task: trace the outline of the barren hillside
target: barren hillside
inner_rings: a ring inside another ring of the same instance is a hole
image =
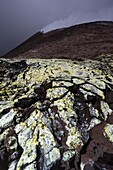
[[[59,29],[45,33],[38,32],[38,33],[34,35],[22,44],[4,56],[2,57],[12,58],[10,57],[17,58],[23,57],[26,58],[61,58],[59,59],[68,58],[74,59],[85,58],[91,58],[95,59],[100,55],[104,53],[104,54],[113,53],[113,22],[107,22],[109,21],[101,22],[103,21],[99,22],[95,22],[77,25],[67,28],[63,29]]]
[[[113,170],[113,22],[95,22],[94,23],[90,23],[73,26],[69,28],[55,30],[44,34],[40,32],[36,34],[12,51],[0,59],[0,143],[0,170]]]

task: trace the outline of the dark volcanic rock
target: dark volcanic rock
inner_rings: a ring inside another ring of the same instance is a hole
[[[13,62],[10,63],[6,61],[2,61],[1,59],[0,64],[0,79],[2,82],[3,78],[9,79],[8,78],[13,81],[15,81],[19,73],[20,73],[26,69],[27,67],[27,65],[25,61],[23,60],[24,61],[20,61],[12,63]]]

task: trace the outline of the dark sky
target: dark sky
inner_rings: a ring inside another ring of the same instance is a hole
[[[93,21],[98,20],[109,20],[113,21],[113,0],[0,0],[0,56],[12,49],[21,43],[26,39],[32,35],[40,30],[42,30],[46,32],[52,29],[74,25],[80,23]]]

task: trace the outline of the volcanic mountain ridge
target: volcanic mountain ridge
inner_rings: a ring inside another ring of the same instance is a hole
[[[2,57],[9,58],[45,58],[70,59],[74,60],[84,58],[97,59],[99,55],[104,54],[112,54],[113,52],[113,22],[107,21],[96,21],[98,22],[93,22],[72,26],[68,28],[59,29],[48,32],[47,33],[39,32],[34,35],[28,39],[20,45]]]

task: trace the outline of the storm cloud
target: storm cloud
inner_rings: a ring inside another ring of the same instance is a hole
[[[20,44],[32,35],[37,32],[41,30],[45,31],[46,32],[53,29],[70,26],[75,24],[93,21],[100,20],[109,20],[113,21],[113,0],[9,0],[11,1],[5,0],[1,0],[0,3],[0,55],[2,55],[6,53],[15,47]]]

